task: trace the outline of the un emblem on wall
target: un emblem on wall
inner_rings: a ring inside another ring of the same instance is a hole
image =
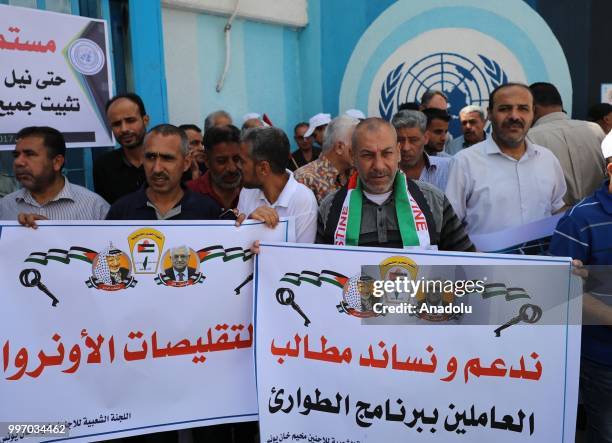
[[[411,64],[404,61],[388,72],[380,88],[380,97],[378,105],[380,116],[389,121],[401,104],[407,102],[418,102],[425,91],[432,89],[443,91],[449,97],[449,113],[454,117],[451,126],[451,132],[459,129],[458,114],[463,107],[474,104],[486,108],[490,92],[500,85],[508,82],[508,76],[500,64],[496,61],[481,54],[474,60],[457,53],[447,52],[438,52],[426,56]],[[456,128],[452,127],[454,122]]]

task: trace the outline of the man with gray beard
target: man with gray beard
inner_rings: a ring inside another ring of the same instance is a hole
[[[205,163],[208,169],[204,175],[187,183],[188,188],[195,192],[209,196],[219,204],[223,210],[236,208],[241,188],[242,174],[239,167],[240,159],[240,131],[233,125],[218,127],[211,127],[205,132],[203,141],[205,149]]]

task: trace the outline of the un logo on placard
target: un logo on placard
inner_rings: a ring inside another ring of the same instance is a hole
[[[459,111],[465,106],[474,104],[486,108],[490,92],[498,86],[508,82],[508,77],[503,68],[496,61],[478,53],[479,60],[474,61],[457,53],[445,52],[439,52],[424,57],[414,63],[406,69],[406,62],[401,63],[388,73],[380,89],[379,112],[382,118],[390,120],[400,104],[407,102],[418,102],[425,91],[432,89],[443,91],[449,98],[449,113],[453,116],[449,130],[455,135],[460,134],[460,124],[458,118]]]

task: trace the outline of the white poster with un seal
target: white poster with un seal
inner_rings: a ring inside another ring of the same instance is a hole
[[[236,229],[231,221],[155,222],[42,222],[36,231],[12,223],[0,225],[0,266],[2,319],[0,329],[0,441],[16,441],[27,435],[37,441],[95,441],[163,431],[225,423],[258,420],[253,359],[252,289],[253,263],[249,248],[255,239],[285,241],[291,238],[292,225],[284,219],[274,231],[251,221]]]
[[[112,76],[107,25],[105,21],[29,8],[0,5],[0,15],[2,19],[0,27],[0,150],[14,149],[16,132],[27,126],[50,126],[62,132],[69,147],[101,147],[114,145],[112,133],[106,122],[105,105],[112,93]]]
[[[487,254],[415,251],[264,243],[255,263],[255,293],[256,363],[261,441],[267,443],[305,441],[367,442],[413,441],[438,442],[574,442],[578,386],[581,302],[568,258],[524,257]],[[393,287],[397,278],[402,277],[408,287]],[[521,323],[501,327],[517,315]]]

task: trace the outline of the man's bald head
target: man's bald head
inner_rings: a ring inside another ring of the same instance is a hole
[[[362,142],[363,134],[368,133],[387,133],[392,136],[396,145],[397,141],[397,135],[395,129],[392,124],[381,118],[377,117],[371,117],[361,121],[355,128],[352,137],[353,156],[356,156]]]
[[[373,194],[383,194],[391,190],[395,176],[397,172],[400,155],[396,131],[390,123],[380,118],[369,118],[364,120],[357,125],[352,137],[352,143],[355,166],[364,190]]]

